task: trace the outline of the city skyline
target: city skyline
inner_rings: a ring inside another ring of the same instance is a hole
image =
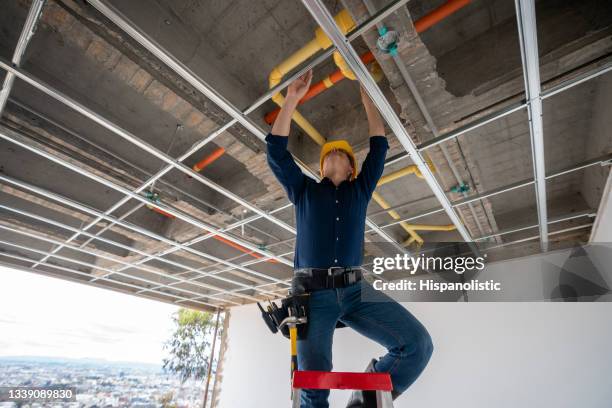
[[[166,373],[159,369],[153,369],[153,365],[127,363],[123,364],[111,364],[58,358],[52,361],[38,361],[34,358],[23,361],[14,361],[9,358],[0,358],[0,387],[47,387],[51,384],[59,389],[70,388],[74,390],[74,401],[55,401],[47,406],[73,408],[116,407],[161,408],[163,398],[169,399],[176,408],[201,407],[203,391],[202,381],[191,380],[181,384],[180,377]],[[11,401],[0,402],[0,408],[18,408],[17,402]],[[43,407],[40,402],[35,402],[30,407]]]

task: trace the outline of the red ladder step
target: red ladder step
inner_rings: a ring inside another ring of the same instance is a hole
[[[298,389],[341,389],[364,390],[391,391],[393,389],[389,373],[366,373],[344,372],[306,371],[295,371],[293,374],[293,388]]]

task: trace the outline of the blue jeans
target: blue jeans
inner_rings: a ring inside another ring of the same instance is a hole
[[[335,327],[338,320],[365,336],[384,346],[389,352],[380,358],[373,368],[377,372],[390,372],[395,394],[402,393],[415,381],[424,369],[432,355],[433,347],[430,335],[421,323],[401,305],[384,294],[375,290],[368,282],[362,281],[343,288],[318,290],[311,293],[307,338],[298,341],[298,366],[300,370],[332,371],[332,340]],[[301,408],[328,408],[329,390],[301,390]],[[375,299],[378,301],[362,301],[362,290],[366,299]]]

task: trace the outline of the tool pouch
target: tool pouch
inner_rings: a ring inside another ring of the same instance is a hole
[[[288,315],[300,317],[306,317],[306,323],[298,324],[297,327],[298,340],[306,339],[308,326],[309,314],[309,309],[310,295],[306,292],[301,294],[293,294],[288,297],[281,300],[281,310],[286,310]],[[281,328],[281,332],[286,338],[290,338],[289,333],[289,329],[286,325]]]
[[[294,276],[291,282],[290,294],[302,294],[311,292],[309,285],[309,279],[306,277]],[[338,320],[335,327],[340,329],[347,326],[339,320]]]
[[[266,310],[258,302],[258,306],[262,314],[262,317],[270,330],[274,333],[278,332],[281,322],[286,318],[290,316],[302,317],[306,317],[306,323],[298,324],[297,326],[298,339],[305,339],[307,334],[308,321],[309,303],[310,297],[308,293],[303,293],[299,294],[293,294],[281,300],[281,304],[280,308],[275,302],[271,302]],[[281,333],[287,338],[290,338],[289,333],[289,327],[286,325],[280,328]]]

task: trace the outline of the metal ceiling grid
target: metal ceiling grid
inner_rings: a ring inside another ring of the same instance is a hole
[[[108,277],[115,274],[122,276],[125,269],[134,268],[153,273],[152,269],[139,266],[152,259],[172,263],[189,272],[196,272],[197,276],[188,280],[165,274],[160,275],[178,282],[160,285],[156,281],[152,287],[141,287],[137,294],[149,292],[160,293],[157,288],[174,289],[172,285],[192,282],[200,278],[209,276],[246,287],[228,291],[218,290],[215,294],[197,296],[211,298],[225,294],[243,295],[237,292],[245,290],[255,290],[268,295],[276,294],[261,288],[271,284],[255,285],[246,285],[215,275],[236,269],[264,278],[271,279],[277,284],[289,286],[288,280],[280,280],[246,268],[246,266],[272,259],[291,266],[291,262],[283,258],[290,253],[279,256],[266,252],[251,244],[224,233],[260,218],[265,218],[295,235],[295,229],[270,215],[278,210],[266,213],[229,191],[187,168],[181,162],[217,136],[236,123],[240,123],[261,139],[265,137],[264,132],[245,116],[285,87],[302,72],[297,73],[275,88],[269,91],[243,112],[237,110],[205,83],[185,69],[182,64],[149,40],[102,3],[91,2],[115,18],[115,22],[166,63],[170,62],[171,67],[231,115],[234,119],[213,132],[207,137],[193,146],[176,160],[164,154],[100,115],[18,68],[19,62],[32,35],[45,1],[34,0],[21,36],[27,40],[19,42],[12,65],[0,59],[0,66],[9,73],[10,84],[3,88],[7,99],[12,86],[12,81],[17,77],[96,122],[106,128],[169,164],[132,192],[47,153],[20,139],[20,135],[7,128],[0,129],[0,137],[42,156],[91,179],[101,183],[124,194],[124,198],[103,213],[78,204],[81,210],[94,214],[96,218],[84,228],[71,230],[75,232],[67,241],[58,244],[51,252],[37,251],[45,256],[34,263],[31,268],[41,265],[50,266],[47,260],[52,257],[69,260],[57,254],[62,248],[83,249],[69,244],[80,235],[89,236],[88,242],[95,239],[116,245],[120,244],[86,231],[103,219],[111,222],[107,228],[116,225],[135,230],[142,234],[169,244],[170,248],[153,255],[144,253],[144,258],[137,262],[129,263],[110,258],[123,265],[119,270],[107,269],[105,274],[90,280],[91,285],[98,280],[118,283]],[[184,172],[254,212],[258,215],[218,230],[176,210],[157,203],[152,203],[138,194],[173,168]],[[122,221],[126,214],[117,219],[109,215],[131,199],[135,199],[144,204],[148,204],[210,232],[184,243],[175,242]],[[215,235],[219,235],[263,255],[263,258],[238,265],[192,249],[188,247]],[[204,273],[161,257],[180,249],[184,250],[230,267],[213,273]],[[351,34],[355,38],[407,2],[407,0],[401,0],[383,9]],[[331,54],[330,50],[318,57],[300,71],[305,71],[323,61]],[[395,242],[372,222],[367,224],[387,241]],[[38,193],[50,198],[54,194],[38,188]],[[71,227],[53,221],[38,219],[44,222],[51,222],[66,229]],[[3,177],[3,181],[15,184],[21,182]],[[67,204],[68,199],[56,196],[62,203]],[[177,302],[191,301],[189,298],[180,298]],[[9,207],[3,206],[6,211],[19,211]],[[44,237],[31,234],[33,238],[43,239]],[[311,177],[315,174],[305,167]],[[20,212],[24,216],[33,215]],[[248,297],[250,301],[256,298]]]
[[[4,226],[0,228],[58,245],[53,251],[44,251],[7,242],[2,243],[42,255],[39,261],[6,253],[0,255],[34,264],[31,268],[41,265],[88,277],[87,283],[95,285],[97,280],[137,289],[136,294],[142,295],[150,293],[173,298],[172,303],[189,303],[214,309],[229,304],[241,304],[226,296],[254,301],[259,299],[241,292],[249,290],[264,296],[274,296],[286,290],[290,279],[280,279],[252,270],[248,266],[273,259],[291,267],[291,262],[285,258],[291,252],[275,255],[226,232],[259,219],[264,218],[295,235],[295,228],[272,216],[278,211],[287,208],[289,204],[269,212],[263,211],[183,165],[182,161],[238,122],[260,139],[264,139],[265,133],[247,116],[297,77],[325,60],[336,49],[343,55],[423,174],[443,207],[404,220],[411,220],[435,213],[446,211],[466,242],[474,242],[454,210],[457,206],[533,184],[540,186],[546,179],[580,169],[609,159],[593,161],[547,176],[536,170],[534,179],[454,202],[450,201],[422,160],[420,152],[524,108],[528,109],[537,137],[542,137],[537,128],[537,118],[541,117],[536,105],[546,98],[611,70],[612,64],[605,64],[590,72],[571,79],[544,92],[540,88],[539,78],[533,79],[538,69],[534,0],[517,1],[517,16],[521,33],[521,48],[523,56],[523,65],[528,99],[446,134],[417,146],[413,144],[399,119],[358,58],[350,42],[404,5],[407,0],[393,2],[375,14],[346,37],[340,33],[332,17],[319,0],[302,0],[317,22],[328,34],[335,46],[320,54],[283,82],[266,93],[247,109],[240,111],[190,70],[110,6],[100,0],[89,0],[93,6],[231,116],[231,120],[197,143],[177,159],[168,156],[123,129],[18,68],[19,62],[39,17],[43,0],[34,0],[21,37],[28,39],[18,43],[12,65],[0,59],[0,66],[7,71],[11,84],[3,89],[3,98],[8,98],[14,76],[19,78],[86,116],[165,162],[167,166],[136,189],[131,191],[49,154],[26,142],[22,136],[7,128],[0,128],[0,137],[122,193],[125,197],[104,213],[53,193],[1,175],[0,180],[70,206],[95,217],[95,221],[80,229],[2,205],[2,209],[20,213],[74,232],[71,238],[62,242]],[[216,228],[166,205],[151,202],[139,194],[148,186],[172,169],[178,169],[255,213],[255,215],[221,228]],[[130,251],[143,255],[142,259],[132,263],[95,253],[102,258],[107,258],[123,266],[118,269],[110,269],[58,255],[62,247],[77,251],[84,249],[70,243],[80,235],[118,246],[123,244],[87,232],[88,228],[103,220],[168,244],[168,248],[153,255],[128,247]],[[184,243],[173,241],[109,215],[131,199],[154,206],[208,232]],[[229,260],[220,259],[189,247],[215,235],[220,235],[264,256],[237,264]],[[178,250],[183,250],[215,262],[214,267],[224,264],[227,268],[209,272],[201,271],[212,266],[196,269],[162,257]],[[249,285],[223,277],[219,274],[237,269],[272,282]],[[46,262],[51,256],[104,271],[103,275],[93,277],[86,273]],[[143,265],[150,260],[158,260],[186,270],[174,275],[164,273]],[[164,283],[157,282],[125,273],[130,267],[173,281]],[[368,220],[367,225],[385,240],[407,251],[382,230],[399,222],[379,226]],[[196,281],[207,276],[240,287],[228,290]],[[547,231],[547,225],[560,220],[547,220],[545,213],[539,212],[540,240],[545,243],[542,231]],[[176,287],[181,284],[190,284],[214,291],[206,294]],[[112,275],[122,276],[148,283],[149,287],[112,279]],[[316,179],[317,175],[298,160],[301,167],[308,175]],[[543,148],[537,147],[534,151],[537,160],[543,159]],[[186,279],[180,276],[196,272],[196,276]],[[264,289],[272,285],[282,285],[281,289]],[[538,187],[538,192],[543,194],[545,207],[545,189]],[[183,292],[194,297],[179,296],[176,292]],[[219,303],[206,302],[200,299],[208,299]]]

